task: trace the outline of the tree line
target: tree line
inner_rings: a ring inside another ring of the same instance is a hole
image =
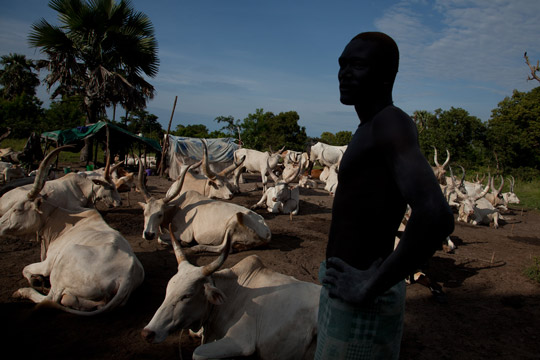
[[[30,44],[39,49],[46,58],[36,61],[27,59],[24,55],[10,54],[0,57],[0,136],[10,127],[12,138],[27,138],[30,133],[69,128],[104,120],[113,122],[132,132],[159,140],[163,139],[164,131],[157,117],[146,110],[146,104],[154,95],[154,87],[143,79],[143,75],[154,77],[158,71],[157,45],[151,20],[144,14],[136,11],[129,2],[110,0],[53,0],[48,5],[58,12],[60,25],[52,25],[43,19],[33,24],[28,39]],[[434,149],[442,156],[449,150],[453,164],[458,164],[470,169],[486,168],[494,171],[519,173],[523,179],[540,176],[540,87],[527,92],[515,91],[500,102],[486,123],[461,108],[438,109],[433,112],[418,110],[411,115],[417,126],[420,146],[426,157],[432,162]],[[317,138],[307,137],[305,127],[298,125],[300,118],[295,110],[275,114],[258,108],[242,120],[227,116],[218,116],[214,121],[223,126],[219,130],[210,132],[205,125],[179,125],[170,132],[174,135],[192,137],[235,137],[246,147],[259,150],[277,149],[284,146],[288,149],[302,151],[319,140],[332,145],[346,145],[353,135],[350,131],[324,132]],[[47,110],[36,96],[36,89],[41,83],[37,74],[40,69],[48,70],[44,82],[50,91],[53,101]],[[539,65],[531,65],[525,52],[524,56],[532,75],[528,80],[538,80]],[[112,120],[107,117],[106,108],[112,108]],[[123,115],[117,118],[116,109],[123,109]]]

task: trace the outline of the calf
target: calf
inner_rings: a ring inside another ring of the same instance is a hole
[[[290,183],[300,174],[302,167],[302,163],[297,167],[297,172],[287,179],[279,180],[272,172],[271,176],[274,178],[275,185],[267,189],[263,194],[259,202],[252,206],[251,209],[261,208],[266,206],[268,212],[275,213],[279,213],[297,215],[299,210],[300,194],[299,185],[295,186],[291,186]]]
[[[312,359],[316,342],[318,306],[321,286],[315,284],[301,281],[266,268],[255,254],[244,259],[231,268],[218,271],[227,258],[231,240],[231,232],[227,230],[220,257],[204,267],[194,266],[187,261],[173,234],[171,238],[178,264],[178,271],[170,280],[167,286],[165,299],[150,321],[141,332],[142,337],[149,342],[156,343],[164,341],[169,334],[178,329],[202,330],[203,340],[201,345],[194,350],[193,359],[237,358],[254,354],[261,359]]]

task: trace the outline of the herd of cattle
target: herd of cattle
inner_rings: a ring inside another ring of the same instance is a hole
[[[231,249],[239,251],[261,246],[271,241],[271,232],[263,217],[253,210],[265,207],[268,212],[295,215],[299,212],[301,187],[312,188],[322,181],[326,191],[333,195],[338,181],[339,163],[346,148],[317,143],[307,152],[284,151],[264,152],[242,148],[235,151],[233,162],[218,173],[211,170],[206,147],[203,140],[203,157],[198,163],[185,166],[164,197],[159,199],[148,191],[142,160],[137,174],[126,172],[119,164],[111,166],[109,159],[104,169],[68,174],[53,180],[49,179],[50,168],[57,155],[70,146],[56,148],[43,159],[31,183],[7,191],[0,198],[0,237],[33,237],[41,244],[41,261],[25,266],[23,273],[30,287],[18,289],[13,296],[80,315],[93,315],[111,310],[126,303],[130,295],[144,280],[144,269],[127,240],[105,222],[94,206],[98,200],[111,207],[121,206],[120,192],[140,191],[144,198],[140,205],[144,212],[142,238],[172,245],[178,262],[178,270],[168,283],[164,301],[141,334],[148,342],[160,342],[176,329],[189,329],[202,335],[202,345],[195,350],[193,357],[199,359],[245,356],[255,353],[263,359],[296,359],[312,356],[315,343],[319,285],[294,279],[266,268],[256,255],[249,256],[231,268],[220,270]],[[515,181],[511,180],[510,192],[501,193],[504,181],[501,176],[500,186],[495,188],[493,178],[489,176],[484,187],[480,178],[475,182],[465,182],[465,170],[458,182],[449,165],[450,153],[443,164],[439,166],[435,149],[434,172],[450,205],[457,208],[458,220],[476,224],[497,224],[503,217],[500,212],[510,203],[520,202],[512,191]],[[264,187],[260,200],[249,209],[228,201],[239,192],[243,171],[259,173]],[[214,262],[202,267],[191,265],[183,254],[187,252],[214,252],[220,255]],[[302,331],[285,331],[294,325],[302,324]],[[276,323],[274,314],[288,312]],[[312,168],[316,161],[321,165],[322,172]],[[446,176],[446,167],[450,169],[450,176]]]

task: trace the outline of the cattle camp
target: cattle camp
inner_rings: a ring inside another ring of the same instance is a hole
[[[358,343],[371,335],[363,310],[389,312],[380,328],[373,354],[399,347],[399,360],[540,359],[540,67],[540,2],[533,0],[468,1],[312,2],[207,2],[120,0],[30,0],[10,3],[0,17],[0,299],[1,336],[4,356],[25,359],[224,359],[311,360],[335,352],[335,347],[365,351]],[[342,331],[347,322],[355,334]]]

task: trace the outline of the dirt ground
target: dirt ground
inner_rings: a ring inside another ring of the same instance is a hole
[[[458,247],[453,254],[437,251],[427,270],[430,277],[443,286],[447,303],[439,303],[427,288],[419,284],[408,285],[405,323],[401,359],[540,359],[540,285],[523,276],[523,270],[532,263],[534,257],[540,257],[540,213],[532,211],[512,210],[500,229],[457,223],[451,238]],[[179,359],[179,342],[186,360],[197,343],[185,336],[174,334],[161,344],[147,344],[139,334],[163,300],[167,282],[176,271],[176,260],[171,249],[142,239],[143,215],[137,201],[143,201],[140,194],[132,192],[127,202],[127,194],[123,194],[124,206],[114,209],[98,208],[106,221],[128,239],[146,270],[145,282],[132,295],[126,306],[104,315],[93,317],[80,317],[48,309],[34,310],[34,303],[11,298],[13,291],[28,285],[20,272],[26,264],[39,261],[39,245],[28,241],[0,240],[0,320],[3,325],[0,336],[4,354],[17,354],[17,358],[92,359]],[[332,198],[323,189],[301,189],[300,213],[291,220],[289,216],[268,214],[264,209],[257,210],[266,220],[272,231],[272,242],[264,248],[231,254],[225,264],[227,268],[250,254],[258,254],[268,267],[305,281],[316,282],[319,263],[323,260],[331,216]],[[253,179],[242,185],[243,193],[231,201],[248,207],[257,202],[261,195],[261,183]],[[171,182],[157,176],[149,176],[147,187],[157,196],[163,197]],[[194,263],[201,265],[214,260],[213,254],[189,258]]]

